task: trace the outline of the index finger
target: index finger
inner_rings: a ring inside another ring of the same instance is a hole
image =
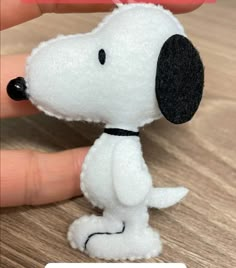
[[[110,11],[116,6],[113,4],[56,4],[60,1],[49,1],[53,3],[43,4],[38,4],[36,0],[32,0],[31,3],[25,3],[21,0],[1,0],[1,30],[8,28],[38,17],[45,13],[55,12],[56,13],[80,13],[103,12]]]
[[[1,0],[1,30],[5,29],[10,27],[24,22],[38,17],[45,13],[51,13],[49,12],[60,13],[83,13],[100,12],[104,12],[111,11],[115,6],[115,4],[101,4],[66,4],[64,3],[58,4],[58,0],[51,1],[47,4],[39,4],[36,0],[32,0],[32,3],[25,3],[21,0]],[[199,4],[200,0],[199,0],[197,4],[163,4],[164,7],[170,10],[174,13],[183,13],[192,11],[199,7],[202,4]],[[203,4],[204,0],[202,0]]]

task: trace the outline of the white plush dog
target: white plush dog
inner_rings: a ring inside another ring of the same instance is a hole
[[[59,37],[44,43],[34,50],[28,61],[25,83],[22,77],[9,82],[8,92],[11,97],[19,100],[27,97],[40,109],[50,115],[68,120],[83,120],[106,123],[105,131],[91,148],[84,162],[81,177],[81,189],[92,204],[104,210],[103,216],[84,216],[74,221],[69,229],[68,238],[72,247],[87,252],[90,256],[108,259],[137,259],[157,256],[161,251],[160,235],[148,225],[148,207],[166,208],[177,203],[187,194],[188,190],[182,187],[170,188],[153,188],[152,178],[144,161],[138,132],[138,128],[163,116],[172,123],[184,123],[191,119],[197,109],[202,97],[203,81],[203,67],[199,54],[185,35],[183,28],[176,18],[168,11],[159,6],[148,4],[128,4],[118,8],[90,33]]]

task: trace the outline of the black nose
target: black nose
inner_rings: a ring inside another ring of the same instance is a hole
[[[9,97],[14,100],[18,101],[23,100],[27,100],[28,98],[27,94],[26,93],[26,85],[25,81],[23,77],[17,77],[9,82],[7,86],[7,92]]]

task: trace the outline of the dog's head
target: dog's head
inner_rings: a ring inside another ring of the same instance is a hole
[[[172,14],[161,7],[148,4],[131,4],[119,7],[100,24],[96,29],[89,33],[67,36],[62,36],[44,43],[34,50],[28,61],[25,80],[26,87],[21,79],[11,81],[8,87],[9,95],[14,96],[20,89],[22,98],[27,97],[40,109],[50,115],[69,120],[82,120],[100,122],[115,126],[130,127],[136,128],[163,116],[171,122],[177,124],[186,122],[190,120],[198,108],[202,95],[204,75],[203,66],[199,54],[192,44],[186,37],[182,26]]]

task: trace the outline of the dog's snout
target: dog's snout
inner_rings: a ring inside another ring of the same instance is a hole
[[[14,79],[13,79],[9,82],[7,86],[7,90],[8,96],[12,99],[16,101],[25,100],[29,99],[26,93],[26,85],[25,81],[23,77],[18,77]]]

